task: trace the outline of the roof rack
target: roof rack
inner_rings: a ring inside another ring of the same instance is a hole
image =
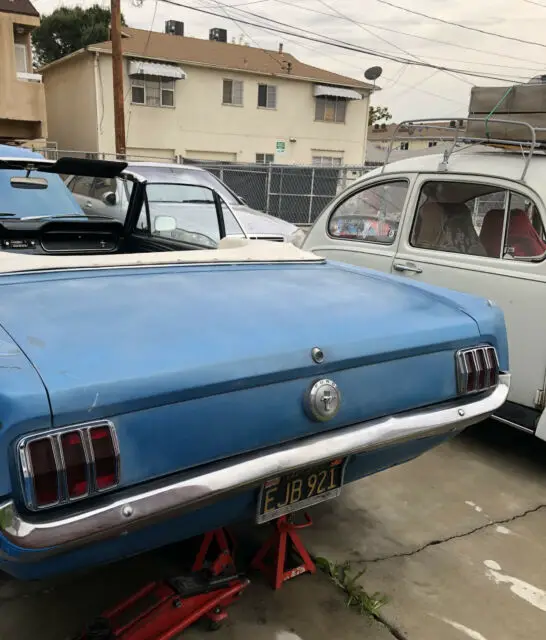
[[[486,117],[474,117],[434,118],[402,121],[395,128],[391,137],[383,167],[382,172],[387,164],[396,141],[408,141],[416,138],[411,134],[415,129],[426,128],[449,132],[445,138],[445,142],[452,142],[450,148],[444,151],[443,161],[439,165],[439,170],[447,171],[449,159],[458,144],[470,145],[474,144],[491,146],[504,149],[521,151],[524,161],[521,179],[523,181],[527,172],[531,159],[536,151],[546,151],[546,141],[537,141],[537,133],[546,133],[546,128],[534,127],[526,122],[517,120]],[[517,138],[504,139],[492,137],[489,133],[490,124],[498,124],[523,127],[529,134],[529,139]],[[467,134],[468,123],[483,123],[485,131],[485,136],[476,136]],[[435,140],[444,140],[441,136],[435,135],[429,138]],[[419,136],[419,140],[426,140],[430,137]],[[404,136],[397,135],[404,132]]]

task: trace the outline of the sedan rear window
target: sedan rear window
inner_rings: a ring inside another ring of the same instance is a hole
[[[135,165],[129,166],[129,170],[141,175],[151,182],[166,183],[180,183],[202,185],[216,190],[229,205],[241,205],[240,199],[215,176],[207,171],[187,169],[182,166],[180,168],[176,167],[144,166]]]

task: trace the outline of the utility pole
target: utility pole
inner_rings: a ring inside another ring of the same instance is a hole
[[[111,0],[111,30],[113,85],[114,111],[115,143],[117,157],[125,158],[126,150],[125,130],[124,107],[123,73],[121,31],[121,11],[120,0]]]

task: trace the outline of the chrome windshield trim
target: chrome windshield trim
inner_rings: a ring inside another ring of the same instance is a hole
[[[41,518],[24,519],[11,500],[0,505],[0,531],[10,543],[34,553],[7,557],[12,561],[31,561],[82,546],[96,540],[112,538],[170,517],[194,510],[241,490],[256,487],[268,478],[339,457],[367,452],[417,439],[440,435],[454,434],[488,417],[505,402],[509,390],[510,374],[501,374],[497,388],[482,396],[473,396],[466,402],[457,401],[403,413],[353,425],[225,461],[200,467],[142,491],[131,495],[113,495],[101,506],[79,513],[45,520]]]

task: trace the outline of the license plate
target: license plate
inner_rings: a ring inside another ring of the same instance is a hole
[[[337,459],[326,463],[294,472],[268,480],[262,485],[259,497],[256,522],[261,524],[293,512],[339,496],[343,482],[345,459]]]

